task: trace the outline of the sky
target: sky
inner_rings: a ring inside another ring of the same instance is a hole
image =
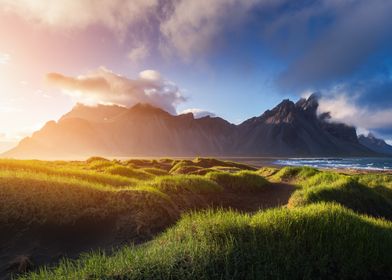
[[[390,17],[392,13],[392,1],[388,0],[211,0],[57,0],[0,0],[0,152],[12,147],[22,138],[41,128],[48,120],[57,120],[77,103],[94,104],[115,104],[129,107],[139,102],[151,103],[173,114],[192,112],[198,117],[207,115],[220,116],[233,123],[239,123],[277,105],[283,99],[296,100],[313,92],[321,94],[320,111],[330,111],[334,121],[342,121],[358,128],[358,133],[372,132],[392,143],[392,31]]]

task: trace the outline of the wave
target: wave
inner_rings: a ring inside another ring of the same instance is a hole
[[[347,169],[370,170],[380,170],[378,171],[392,170],[392,158],[316,158],[308,159],[293,158],[289,159],[279,160],[273,162],[278,165],[291,166],[308,166],[318,168],[341,169]]]

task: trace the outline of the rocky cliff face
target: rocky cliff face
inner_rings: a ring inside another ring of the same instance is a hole
[[[239,126],[241,140],[238,143],[238,147],[243,153],[261,156],[303,157],[308,156],[351,156],[368,155],[372,153],[369,150],[358,143],[358,141],[355,128],[342,124],[330,122],[325,114],[318,116],[317,111],[318,107],[317,96],[313,95],[306,99],[302,99],[295,103],[289,100],[285,100],[273,109],[266,112],[259,117],[256,117],[246,121]]]
[[[82,105],[77,105],[72,111],[65,115],[57,122],[52,121],[47,123],[44,128],[20,142],[18,146],[3,155],[7,157],[24,158],[81,158],[95,155],[119,157],[142,156],[280,156],[284,157],[323,156],[360,156],[373,155],[374,153],[358,142],[355,128],[342,124],[333,123],[328,120],[328,113],[318,116],[317,112],[318,106],[317,97],[313,95],[307,99],[302,99],[295,103],[286,99],[273,109],[267,111],[259,117],[252,118],[237,126],[230,123],[220,118],[207,117],[196,119],[190,114],[174,116],[158,108],[145,104],[139,104],[129,109],[116,106],[105,106],[89,107]]]
[[[367,136],[363,135],[359,135],[358,139],[360,143],[368,148],[373,151],[381,154],[392,155],[392,146],[387,144],[384,140],[376,138],[373,134],[369,133]]]

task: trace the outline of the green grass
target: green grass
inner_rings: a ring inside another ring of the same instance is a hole
[[[91,170],[99,171],[103,171],[107,169],[108,168],[115,166],[116,164],[117,163],[106,160],[94,160],[96,161],[89,162],[87,168]]]
[[[297,167],[287,166],[289,167],[284,167],[274,174],[271,178],[272,179],[276,181],[283,181],[302,180],[307,179],[315,175],[320,171],[314,168],[305,166],[303,167]]]
[[[392,277],[392,223],[387,219],[392,220],[392,176],[384,174],[349,175],[306,167],[264,168],[254,171],[245,165],[213,159],[199,158],[192,160],[175,160],[167,159],[118,161],[95,157],[82,162],[0,160],[0,226],[26,225],[25,229],[44,227],[48,224],[58,226],[76,224],[81,221],[99,221],[107,218],[114,222],[120,216],[122,231],[131,232],[130,236],[150,236],[154,229],[162,230],[183,216],[174,227],[170,228],[152,241],[139,246],[123,246],[109,256],[102,252],[92,252],[76,260],[66,260],[52,269],[43,267],[39,272],[26,275],[23,279],[318,279],[330,278],[339,279],[384,279]],[[295,184],[297,189],[290,199],[288,207],[281,207],[252,215],[229,211],[205,211],[188,213],[195,209],[211,207],[211,202],[225,197],[225,192],[232,196],[241,198],[241,194],[258,190],[263,194],[270,180],[277,183]]]
[[[158,168],[143,168],[140,170],[149,174],[156,175],[154,176],[159,176],[168,175],[168,172],[166,170]]]
[[[270,167],[263,167],[259,169],[258,168],[257,173],[265,177],[269,177],[277,173],[279,170],[278,168]]]
[[[205,169],[203,168],[198,166],[192,165],[187,164],[189,163],[179,162],[170,170],[170,174],[176,175],[177,174],[188,174],[196,172]]]
[[[239,172],[233,173],[217,171],[211,172],[206,175],[206,178],[216,182],[218,184],[228,190],[236,190],[234,191],[243,190],[257,190],[261,189],[267,185],[268,181],[263,177],[256,173],[257,172],[243,170]]]
[[[111,161],[107,159],[102,157],[94,156],[89,158],[86,161],[86,163],[90,164],[96,162],[107,162]]]
[[[86,169],[89,165],[79,163],[67,162],[55,162],[33,161],[9,160],[2,160],[0,162],[0,170],[5,170],[17,172],[30,172],[34,175],[36,173],[44,174],[48,176],[61,177],[73,179],[78,179],[89,182],[117,186],[132,186],[137,184],[137,181],[130,178],[126,178],[122,176],[114,176]]]
[[[357,212],[383,218],[392,219],[392,189],[390,188],[392,180],[390,175],[377,174],[357,175],[340,174],[335,172],[327,171],[317,172],[310,176],[303,176],[304,171],[295,169],[296,176],[289,177],[294,180],[299,184],[300,188],[292,196],[289,201],[289,207],[296,207],[319,202],[333,202],[338,203]]]
[[[115,215],[121,212],[128,211],[143,211],[147,214],[150,210],[146,208],[148,204],[158,208],[163,204],[167,204],[167,202],[162,200],[163,195],[158,195],[158,190],[151,192],[150,190],[131,187],[123,188],[116,188],[108,185],[104,185],[81,180],[80,179],[49,175],[41,173],[36,173],[17,171],[0,171],[0,224],[43,224],[47,223],[58,224],[71,224],[82,218],[88,218],[99,219]]]
[[[335,202],[340,204],[357,212],[370,215],[377,217],[382,217],[392,219],[392,204],[390,199],[392,198],[392,190],[389,191],[389,199],[384,196],[377,191],[373,189],[361,184],[356,180],[349,177],[343,177],[333,182],[329,182],[321,183],[312,187],[305,188],[294,193],[290,199],[289,206],[294,207],[320,202]]]
[[[201,176],[207,173],[212,170],[224,170],[229,171],[250,170],[254,170],[256,169],[247,165],[239,163],[228,161],[224,161],[211,158],[197,158],[193,160],[182,160],[175,162],[170,170],[170,174],[183,174],[200,173]]]
[[[357,178],[360,183],[373,187],[377,187],[381,186],[385,187],[390,188],[392,189],[392,174],[360,174],[362,175],[357,175],[353,177]]]
[[[125,166],[119,165],[115,165],[109,167],[105,169],[105,173],[107,173],[113,175],[117,175],[129,178],[140,180],[149,180],[156,176],[143,170],[135,169]]]
[[[224,161],[212,158],[203,158],[199,157],[192,160],[192,163],[198,166],[205,168],[218,167],[216,166],[238,168],[242,170],[254,170],[256,169],[248,165],[231,161]]]
[[[310,206],[291,209],[276,209],[258,213],[252,216],[229,211],[209,211],[187,215],[180,220],[178,224],[153,241],[141,246],[125,247],[112,256],[108,256],[103,253],[93,253],[86,255],[77,261],[64,261],[57,267],[53,269],[42,268],[39,272],[27,275],[21,279],[196,279],[386,279],[392,277],[392,223],[358,215],[340,206],[331,204],[315,204]]]
[[[157,177],[148,184],[164,192],[177,193],[187,192],[198,193],[205,193],[218,192],[223,190],[223,188],[213,181],[206,178],[202,176],[194,175],[179,175],[173,176],[167,175],[169,176],[163,176]]]

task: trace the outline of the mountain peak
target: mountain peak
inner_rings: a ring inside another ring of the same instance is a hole
[[[137,113],[164,114],[169,114],[168,112],[160,108],[155,106],[148,103],[137,103],[137,104],[130,108],[129,110],[132,112]]]
[[[319,94],[317,93],[313,93],[307,98],[301,98],[295,105],[297,108],[305,112],[306,114],[311,115],[316,115],[319,104]]]
[[[273,109],[267,111],[259,117],[252,118],[239,125],[231,124],[220,118],[207,117],[195,119],[193,114],[173,115],[151,104],[139,103],[130,108],[116,106],[100,105],[92,107],[81,104],[77,105],[57,123],[51,122],[31,137],[21,143],[13,150],[3,155],[7,157],[29,157],[39,158],[83,156],[99,155],[106,156],[173,156],[208,155],[233,156],[301,156],[374,155],[369,149],[359,143],[355,129],[342,124],[323,121],[315,113],[318,107],[317,96],[313,95],[306,99],[302,99],[296,103],[288,99],[284,100]]]
[[[387,144],[385,140],[377,138],[374,134],[370,133],[366,136],[362,134],[358,136],[358,139],[361,144],[376,152],[383,154],[387,154],[392,155],[392,146]]]
[[[80,103],[77,103],[72,109],[71,111],[61,117],[59,121],[62,121],[66,119],[74,118],[78,118],[82,119],[96,123],[97,122],[106,122],[123,113],[128,109],[122,106],[114,105],[107,105],[99,104],[91,106]]]

